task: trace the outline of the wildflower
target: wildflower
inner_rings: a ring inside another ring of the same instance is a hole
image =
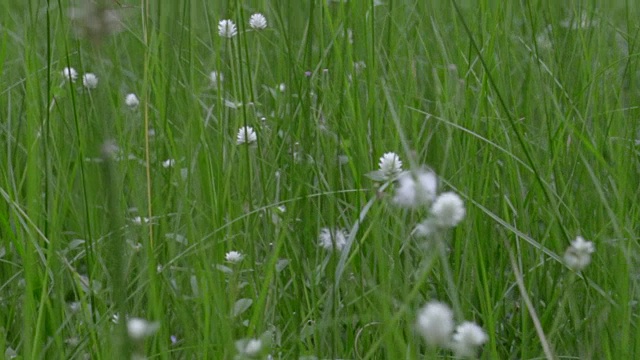
[[[74,68],[70,67],[65,67],[62,71],[63,78],[64,76],[66,80],[73,82],[77,79],[78,74],[76,70]]]
[[[337,229],[322,228],[319,235],[319,246],[325,249],[330,250],[334,250],[341,251],[345,246],[347,241],[345,233],[343,230]]]
[[[129,108],[133,109],[139,106],[139,100],[135,93],[131,93],[125,96],[125,103]]]
[[[595,250],[593,243],[589,241],[585,241],[583,237],[577,236],[576,238],[566,250],[564,256],[564,261],[568,267],[575,271],[580,271],[584,269],[591,261],[591,255]]]
[[[97,87],[98,83],[98,79],[96,75],[92,73],[85,73],[83,76],[83,86],[88,89],[94,89]]]
[[[266,28],[267,26],[267,21],[264,15],[260,13],[256,13],[256,14],[251,15],[249,22],[250,25],[253,29],[258,30],[262,30]]]
[[[150,322],[144,319],[138,318],[132,318],[127,320],[127,327],[128,333],[130,338],[134,340],[141,340],[152,335],[159,329],[160,323],[158,322]]]
[[[212,71],[209,76],[211,83],[213,87],[217,87],[221,84],[224,79],[224,77],[222,73],[219,73],[215,71]]]
[[[482,345],[488,341],[488,336],[480,326],[472,322],[464,322],[457,327],[452,339],[451,348],[457,357],[475,357],[477,354],[477,349]]]
[[[243,260],[244,256],[243,254],[237,251],[230,251],[225,254],[225,260],[228,262],[233,263],[237,263]]]
[[[246,144],[244,143],[249,144],[253,143],[257,141],[257,136],[253,128],[249,126],[245,126],[245,127],[240,128],[237,135],[237,145]]]
[[[416,226],[413,231],[412,234],[419,237],[428,237],[439,229],[439,227],[436,221],[433,217],[429,217],[417,225]]]
[[[236,348],[240,356],[236,356],[236,360],[237,359],[257,358],[263,350],[263,342],[259,339],[242,339],[235,342]]]
[[[249,356],[255,356],[259,354],[261,352],[262,348],[262,341],[258,339],[250,339],[247,343],[244,350],[244,353]]]
[[[408,208],[414,208],[423,205],[429,205],[434,199],[436,195],[437,179],[434,172],[427,170],[422,170],[415,172],[404,172],[399,175],[393,202],[400,206]]]
[[[379,163],[380,170],[382,174],[385,179],[393,179],[402,172],[402,162],[397,154],[393,152],[387,152],[380,158]]]
[[[168,159],[162,162],[162,166],[165,168],[169,168],[174,166],[176,162],[175,159]]]
[[[232,20],[226,19],[225,20],[221,20],[218,25],[218,31],[220,36],[226,38],[232,38],[237,35],[237,28],[235,24]]]
[[[436,224],[442,228],[450,228],[454,227],[461,222],[465,215],[465,210],[463,201],[456,193],[450,192],[445,192],[437,197],[431,208],[431,213],[434,217]]]
[[[279,84],[278,88],[280,92],[285,92],[286,90],[286,84],[284,83],[280,83],[282,84]]]
[[[420,311],[417,319],[416,328],[419,334],[423,336],[428,345],[432,346],[443,345],[447,344],[453,331],[454,326],[453,313],[449,306],[443,303],[436,301],[431,301],[424,306]]]

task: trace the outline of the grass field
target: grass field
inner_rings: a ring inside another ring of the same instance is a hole
[[[278,1],[25,0],[0,2],[0,356],[9,359],[412,359],[456,358],[507,359],[640,359],[640,4],[634,1],[424,1],[420,0]]]

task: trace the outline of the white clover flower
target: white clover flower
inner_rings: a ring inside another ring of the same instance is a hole
[[[237,28],[235,24],[232,20],[226,19],[225,20],[221,20],[218,25],[218,31],[220,36],[226,38],[232,38],[237,35]]]
[[[85,73],[83,76],[83,86],[88,89],[94,89],[97,87],[98,83],[98,78],[95,74],[91,73]]]
[[[225,260],[228,262],[233,263],[237,263],[243,260],[244,256],[243,254],[237,251],[230,251],[225,254]]]
[[[74,68],[70,67],[66,67],[62,70],[62,74],[65,79],[69,81],[74,82],[77,78],[78,74],[76,70]]]
[[[135,93],[129,93],[131,94],[127,94],[125,98],[125,103],[129,108],[133,109],[139,106],[139,100]]]
[[[412,232],[412,236],[413,235],[420,237],[427,237],[431,235],[440,229],[435,219],[430,217],[424,220],[416,226]]]
[[[452,339],[451,348],[457,357],[466,357],[468,358],[477,356],[478,348],[488,341],[488,336],[482,328],[473,322],[464,322],[457,327]]]
[[[132,318],[127,320],[127,327],[128,333],[130,338],[134,340],[141,340],[154,334],[158,330],[160,326],[160,322],[150,322],[144,319],[138,318]]]
[[[397,154],[393,152],[387,152],[380,158],[379,163],[380,170],[383,176],[387,179],[393,179],[402,172],[402,162]]]
[[[212,71],[210,74],[209,79],[210,77],[210,81],[213,87],[218,87],[220,86],[224,79],[224,78],[223,74],[215,71]]]
[[[250,339],[246,344],[244,350],[244,354],[249,355],[247,356],[253,357],[259,355],[262,350],[262,341],[259,339]]]
[[[454,192],[445,192],[438,196],[432,205],[431,209],[431,213],[434,217],[436,224],[442,228],[452,228],[459,224],[464,218],[466,213],[463,200]]]
[[[570,268],[575,271],[580,271],[587,267],[591,261],[591,255],[595,250],[594,244],[589,241],[585,241],[584,237],[578,236],[576,238],[567,249],[565,252],[564,257],[565,264]]]
[[[339,229],[330,229],[325,227],[321,229],[318,239],[319,241],[319,246],[327,250],[334,250],[341,251],[347,243],[346,235],[344,231]]]
[[[437,178],[434,172],[426,170],[422,170],[415,172],[406,171],[400,174],[398,178],[393,202],[399,206],[407,208],[415,208],[419,206],[425,206],[431,204],[436,196],[437,184]]]
[[[235,342],[236,348],[239,354],[234,359],[241,359],[258,358],[263,350],[263,342],[259,339],[240,339]]]
[[[249,144],[253,143],[257,141],[257,136],[253,128],[249,126],[247,126],[239,129],[237,136],[237,145],[246,144],[244,143]]]
[[[416,329],[420,335],[422,335],[428,345],[433,346],[441,346],[446,345],[449,341],[454,328],[453,312],[449,306],[443,303],[436,301],[432,301],[428,303],[419,311],[416,323]]]
[[[256,13],[256,14],[251,15],[249,22],[250,26],[254,29],[258,30],[262,30],[266,28],[267,26],[267,21],[264,15],[260,13]]]
[[[174,166],[176,162],[175,159],[168,159],[162,162],[162,166],[165,168],[169,168]]]

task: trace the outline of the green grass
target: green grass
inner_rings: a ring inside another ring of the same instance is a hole
[[[427,301],[438,300],[455,306],[456,321],[473,320],[490,335],[479,356],[484,359],[632,359],[640,357],[639,277],[640,253],[640,70],[640,6],[632,1],[591,2],[519,1],[345,1],[103,1],[122,19],[123,31],[90,39],[77,37],[68,12],[85,1],[4,1],[0,6],[0,340],[0,356],[28,359],[123,359],[134,353],[162,359],[231,359],[238,355],[236,341],[260,337],[266,346],[259,358],[292,359],[401,359],[452,358],[451,351],[428,348],[415,330],[416,314]],[[427,210],[408,211],[392,205],[393,183],[385,189],[367,177],[384,152],[398,152],[406,169],[429,166],[440,176],[439,191],[456,191],[465,201],[467,216],[459,226],[426,242],[411,235]],[[596,245],[591,264],[577,274],[562,263],[565,250],[578,234]],[[141,343],[128,339],[122,314],[116,325],[112,315],[124,313],[160,323],[158,331]],[[346,229],[354,235],[348,251],[332,253],[318,246],[318,234],[323,227]],[[219,37],[217,26],[221,19],[233,19],[239,28],[233,40]],[[251,126],[257,131],[257,145],[235,144],[240,127]],[[262,31],[251,30],[247,22],[254,12],[264,13],[270,26]],[[81,75],[93,71],[100,78],[97,89],[84,89]],[[67,65],[79,70],[79,79],[68,83],[60,73]],[[130,110],[123,102],[127,93],[137,93],[141,106]],[[234,250],[246,255],[239,264],[225,262],[225,253]],[[208,78],[211,71],[221,72],[225,79],[217,89]],[[116,155],[103,149],[110,140],[119,147]],[[135,225],[135,216],[152,220]]]

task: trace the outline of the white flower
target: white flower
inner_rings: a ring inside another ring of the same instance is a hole
[[[282,84],[279,84],[278,88],[280,92],[285,92],[286,90],[286,84],[284,83],[280,83]]]
[[[249,144],[253,143],[257,141],[257,136],[253,128],[249,126],[247,126],[239,129],[237,136],[237,145],[246,144],[244,143]]]
[[[379,163],[380,170],[386,179],[393,179],[402,172],[402,162],[397,154],[393,152],[387,152],[380,158]]]
[[[226,261],[232,263],[237,263],[243,260],[244,256],[243,254],[237,251],[231,251],[226,253],[225,258]]]
[[[412,234],[419,237],[427,237],[431,235],[437,231],[439,227],[435,219],[430,217],[417,224],[412,233]]]
[[[267,21],[264,15],[260,13],[256,13],[256,14],[251,15],[249,22],[250,26],[254,29],[258,30],[262,30],[266,28],[267,26]]]
[[[457,357],[474,357],[477,355],[477,351],[479,347],[488,341],[488,336],[482,328],[473,322],[464,322],[458,326],[452,340],[451,347]]]
[[[223,37],[228,38],[232,38],[237,35],[237,28],[235,24],[232,20],[226,19],[225,20],[221,20],[218,25],[218,31],[220,36]]]
[[[224,77],[222,73],[219,73],[215,71],[212,71],[209,76],[211,83],[213,87],[217,87],[221,84],[224,79]]]
[[[434,172],[426,170],[419,170],[421,171],[413,172],[407,171],[400,174],[398,178],[393,202],[400,206],[408,208],[415,208],[419,206],[431,204],[436,196],[437,178]]]
[[[151,220],[151,219],[147,217],[143,217],[137,216],[132,219],[133,224],[140,225],[149,223]]]
[[[76,80],[78,75],[77,71],[74,68],[70,67],[66,67],[62,70],[62,74],[65,79],[72,82]]]
[[[83,76],[83,86],[87,88],[88,89],[94,89],[97,87],[98,83],[98,79],[96,75],[92,73],[85,73]]]
[[[451,192],[445,192],[438,196],[432,205],[431,209],[431,213],[434,217],[436,224],[442,228],[450,228],[454,227],[462,221],[466,213],[463,200],[455,193]]]
[[[258,339],[250,339],[246,344],[244,349],[244,353],[249,356],[252,357],[259,355],[262,349],[262,341]]]
[[[419,334],[423,336],[428,345],[433,346],[444,345],[448,343],[454,328],[453,313],[449,306],[443,303],[436,301],[431,301],[424,306],[419,312],[416,324],[416,328]]]
[[[168,159],[162,162],[162,166],[165,168],[169,168],[174,166],[176,162],[175,159]]]
[[[564,256],[564,261],[568,267],[575,271],[580,271],[584,269],[591,261],[591,255],[595,250],[593,243],[589,241],[585,241],[581,236],[577,236],[576,238],[566,250]]]
[[[130,108],[136,108],[139,104],[139,100],[135,93],[131,93],[125,96],[125,104]]]
[[[343,230],[337,229],[322,228],[318,238],[319,242],[319,246],[325,249],[330,250],[334,250],[341,251],[345,246],[347,241],[345,233]]]
[[[134,340],[141,340],[152,335],[159,329],[160,323],[158,322],[150,322],[144,319],[138,318],[132,318],[127,320],[127,328],[130,339],[131,338]]]
[[[240,339],[235,342],[236,349],[240,354],[234,358],[239,359],[258,358],[263,350],[263,345],[261,339]]]

